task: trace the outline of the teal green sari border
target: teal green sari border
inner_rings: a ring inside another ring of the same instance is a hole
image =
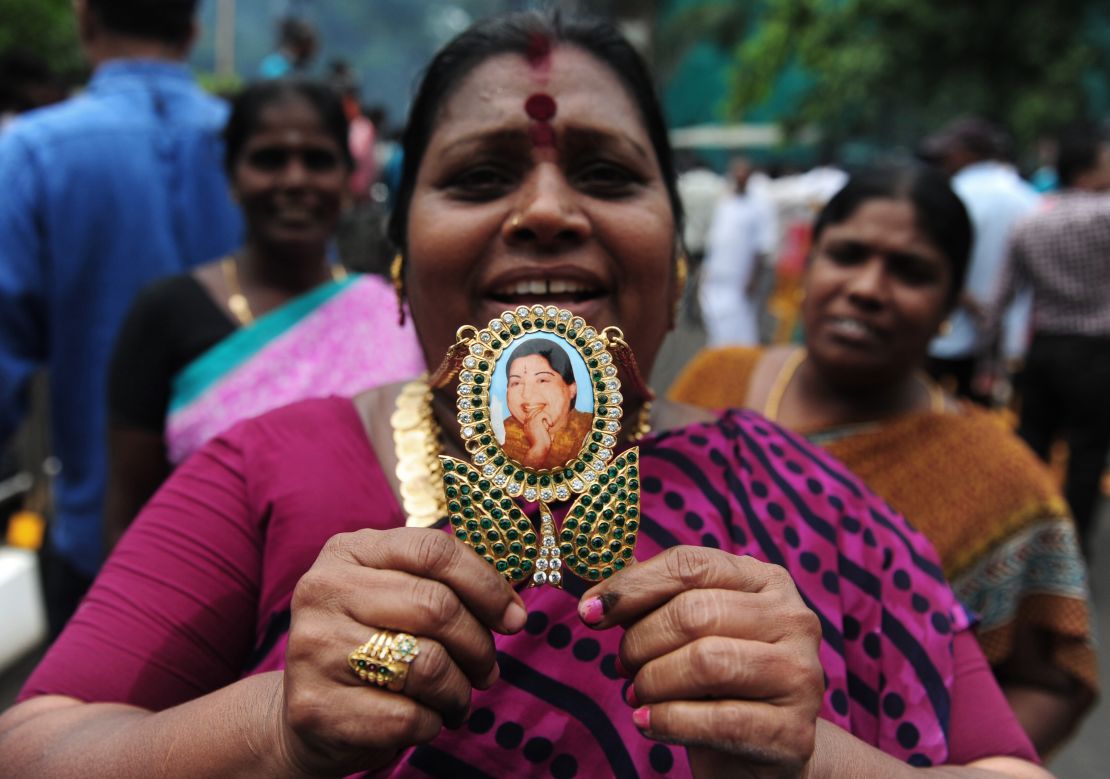
[[[173,414],[191,403],[228,374],[255,356],[275,339],[287,332],[320,307],[346,289],[358,279],[356,274],[342,280],[329,282],[259,317],[248,327],[239,329],[216,344],[180,371],[172,380],[169,413]]]

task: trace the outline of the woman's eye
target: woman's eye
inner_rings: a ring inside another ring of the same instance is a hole
[[[507,193],[512,187],[515,181],[514,177],[507,171],[493,166],[482,166],[468,169],[456,174],[449,179],[446,188],[460,198],[471,200],[493,199]]]
[[[640,177],[622,165],[609,162],[596,162],[584,166],[575,172],[574,178],[578,186],[589,193],[604,197],[618,197],[629,193],[637,184],[641,183]]]

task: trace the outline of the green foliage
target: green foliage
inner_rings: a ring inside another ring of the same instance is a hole
[[[772,97],[786,72],[799,68],[809,76],[809,86],[782,118],[788,127],[816,126],[830,139],[865,138],[883,143],[908,143],[954,116],[977,113],[1003,123],[1022,143],[1091,113],[1083,77],[1107,65],[1107,51],[1086,33],[1104,6],[1097,0],[1058,0],[1052,3],[993,0],[763,0],[750,34],[737,46],[727,111],[739,118]]]
[[[0,0],[0,53],[16,51],[32,54],[42,58],[58,74],[69,75],[82,70],[84,64],[78,44],[72,7],[72,0]]]

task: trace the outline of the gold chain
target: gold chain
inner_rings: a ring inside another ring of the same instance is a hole
[[[430,527],[447,514],[446,498],[443,491],[439,458],[441,451],[441,431],[434,414],[432,390],[426,374],[405,384],[398,395],[391,419],[394,445],[397,461],[396,472],[407,527]],[[646,401],[641,408],[632,440],[639,440],[651,432],[651,401]]]
[[[447,506],[441,482],[441,470],[438,458],[441,450],[440,431],[433,412],[431,391],[426,375],[405,384],[397,398],[391,421],[394,445],[397,461],[396,472],[407,526],[429,527],[447,514]]]
[[[768,393],[767,399],[764,405],[763,414],[766,418],[772,421],[778,421],[782,400],[796,372],[807,356],[807,350],[803,348],[798,348],[789,355],[780,368]],[[928,394],[930,411],[937,413],[943,413],[948,406],[942,389],[931,379],[919,376],[918,379]]]
[[[220,263],[228,293],[227,306],[239,322],[244,327],[253,323],[255,317],[248,300],[242,291],[238,274],[238,256],[230,255],[223,258]],[[342,265],[331,265],[331,276],[336,282],[345,280],[349,274]]]

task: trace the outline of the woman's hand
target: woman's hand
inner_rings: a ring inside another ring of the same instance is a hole
[[[546,410],[538,410],[529,415],[524,427],[529,443],[529,450],[524,460],[526,466],[534,468],[541,468],[545,462],[552,446],[552,439],[550,431],[553,424]]]
[[[472,688],[486,689],[499,677],[491,631],[511,633],[521,630],[527,617],[520,598],[496,571],[460,541],[438,530],[405,528],[386,531],[365,530],[333,537],[294,590],[290,631],[277,738],[288,766],[306,774],[340,774],[386,766],[402,748],[432,740],[444,725],[459,726],[467,716]],[[360,680],[347,665],[348,655],[381,629],[417,636],[419,653],[409,666],[403,692],[393,692]]]
[[[579,607],[580,617],[599,630],[617,625],[626,627],[620,650],[620,663],[634,682],[629,692],[637,726],[649,737],[686,746],[695,776],[772,777],[803,775],[814,749],[817,717],[823,694],[823,675],[818,655],[821,632],[817,616],[806,607],[787,572],[783,568],[718,550],[686,546],[675,548],[625,569],[585,593]]]

